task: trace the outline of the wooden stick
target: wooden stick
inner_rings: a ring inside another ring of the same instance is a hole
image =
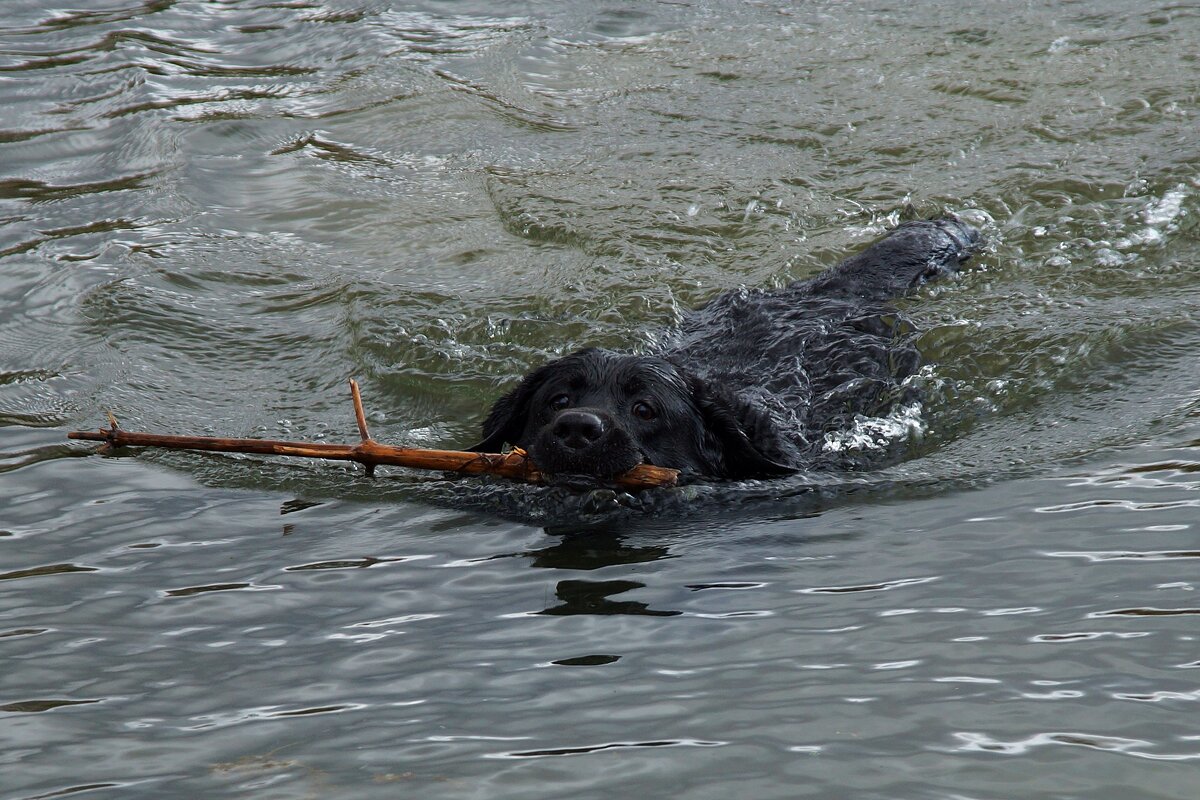
[[[349,383],[356,421],[360,434],[361,440],[364,442],[371,440],[366,422],[365,413],[363,409],[359,387],[356,380],[350,378]]]
[[[367,425],[359,388],[357,381],[351,378],[349,383],[356,422],[359,431],[362,444],[366,444],[372,442]],[[375,473],[375,463],[364,463],[365,472],[368,477],[373,477]]]
[[[126,431],[119,427],[115,418],[109,413],[110,427],[92,431],[72,431],[67,434],[69,439],[100,441],[110,447],[141,446],[223,452],[234,452],[354,461],[363,464],[371,475],[378,464],[453,472],[466,475],[487,474],[534,483],[545,482],[542,473],[523,450],[515,449],[508,453],[478,453],[466,451],[433,450],[390,446],[377,443],[369,435],[357,382],[350,380],[351,394],[361,439],[360,444],[350,445],[269,440],[156,434]],[[679,474],[676,470],[644,464],[612,479],[613,484],[630,491],[675,485]]]

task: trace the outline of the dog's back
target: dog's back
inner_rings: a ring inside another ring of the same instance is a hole
[[[778,290],[740,290],[724,293],[702,308],[686,316],[676,337],[668,341],[661,355],[709,382],[721,384],[767,410],[780,432],[788,432],[782,453],[790,463],[812,463],[819,459],[824,433],[846,429],[856,417],[881,415],[907,394],[901,382],[915,372],[920,362],[918,350],[902,336],[907,326],[890,301],[935,278],[955,273],[982,243],[978,231],[953,218],[908,222],[901,225],[863,251],[816,276]]]

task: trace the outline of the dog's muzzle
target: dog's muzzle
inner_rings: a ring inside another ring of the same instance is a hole
[[[528,449],[533,460],[542,471],[550,475],[581,476],[602,479],[614,477],[643,462],[642,454],[630,436],[611,415],[601,409],[574,408],[561,411],[541,430]]]

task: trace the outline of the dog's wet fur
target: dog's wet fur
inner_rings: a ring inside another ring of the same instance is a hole
[[[537,368],[495,403],[483,426],[484,439],[470,449],[494,453],[507,444],[524,449],[552,482],[593,487],[642,463],[678,469],[685,480],[734,480],[769,477],[828,467],[829,455],[822,446],[826,433],[849,429],[857,416],[883,416],[911,394],[901,383],[919,367],[919,352],[898,337],[901,321],[890,301],[936,277],[955,273],[980,245],[979,233],[955,217],[903,223],[871,246],[811,279],[776,290],[740,290],[723,293],[702,308],[688,314],[654,355],[630,355],[590,347]]]

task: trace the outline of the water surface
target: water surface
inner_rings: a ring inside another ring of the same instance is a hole
[[[8,2],[0,35],[0,671],[0,786],[5,797],[516,797],[1194,798],[1200,749],[1196,578],[1200,459],[1200,103],[1200,13],[1186,4],[733,3],[300,3]],[[910,419],[871,420],[830,446],[901,446],[910,458],[887,469],[644,497],[561,498],[545,490],[390,473],[369,481],[352,467],[182,452],[99,458],[64,442],[66,430],[98,426],[109,408],[131,429],[349,441],[356,436],[344,379],[359,377],[377,438],[427,447],[469,444],[492,399],[532,366],[586,344],[647,349],[682,312],[727,288],[781,284],[813,274],[901,220],[950,211],[982,225],[991,244],[969,272],[904,302],[928,365],[918,379],[926,400]]]

